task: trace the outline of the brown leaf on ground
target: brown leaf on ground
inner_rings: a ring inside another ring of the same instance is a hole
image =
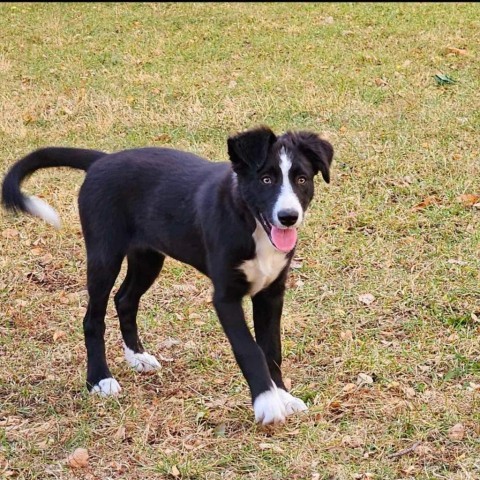
[[[463,424],[459,423],[450,428],[450,429],[448,433],[448,437],[452,440],[463,440],[463,439],[465,435],[465,428]]]
[[[378,86],[387,86],[388,84],[388,83],[385,79],[381,78],[376,78],[375,80],[375,84]]]
[[[352,383],[347,383],[342,389],[343,392],[347,394],[354,392],[357,388],[357,385]]]
[[[340,333],[340,335],[341,339],[345,341],[351,341],[353,338],[353,334],[351,330],[346,330]]]
[[[371,294],[369,293],[365,293],[367,294],[363,294],[359,295],[358,300],[366,305],[369,305],[375,301],[375,297]]]
[[[467,55],[467,50],[454,47],[447,47],[447,52],[452,54],[464,56],[465,55]]]
[[[261,450],[271,450],[280,453],[284,453],[284,450],[277,446],[277,445],[269,443],[261,443],[260,442],[259,447]]]
[[[2,233],[2,237],[6,238],[7,239],[11,239],[16,237],[20,234],[19,233],[17,230],[9,228],[6,228]]]
[[[49,253],[48,253],[44,255],[39,259],[39,263],[42,265],[46,265],[52,262],[53,258],[53,255]]]
[[[480,195],[474,194],[464,194],[457,197],[457,200],[462,203],[465,207],[471,207],[473,206],[480,201]]]
[[[364,441],[361,437],[353,435],[354,436],[347,435],[342,438],[342,445],[353,448],[357,448],[363,446],[365,442]]]
[[[89,457],[87,449],[82,448],[77,448],[72,454],[67,457],[67,461],[68,465],[72,468],[83,468],[87,466]]]
[[[414,449],[415,454],[421,457],[426,457],[431,455],[434,451],[432,447],[430,445],[421,443],[423,444],[421,444],[417,445]]]
[[[364,373],[360,373],[357,378],[357,384],[373,384],[373,379],[371,376]]]
[[[56,330],[53,335],[53,341],[56,342],[61,339],[66,337],[66,332],[65,332],[61,330]]]
[[[441,203],[440,198],[439,200],[437,196],[432,195],[430,196],[426,196],[424,200],[413,207],[412,206],[412,211],[417,211],[422,210],[432,205],[437,205]]]
[[[153,140],[157,142],[170,142],[171,140],[171,136],[167,134],[163,133],[154,137]]]

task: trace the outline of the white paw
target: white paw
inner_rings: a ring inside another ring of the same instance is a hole
[[[118,395],[121,390],[121,388],[119,384],[114,378],[110,377],[111,378],[106,378],[99,381],[92,389],[90,393],[93,394],[97,394],[103,397],[114,396]]]
[[[259,395],[255,400],[253,405],[255,416],[255,422],[261,422],[263,425],[281,423],[285,422],[286,413],[284,405],[278,393],[278,389],[273,385],[271,389]]]
[[[125,356],[126,360],[128,364],[138,372],[147,372],[157,370],[161,368],[160,364],[154,356],[147,353],[135,353],[124,344]]]
[[[288,416],[294,413],[308,410],[308,409],[304,402],[300,399],[291,395],[291,394],[280,388],[278,388],[277,391],[280,398],[283,403],[285,410],[287,416]]]

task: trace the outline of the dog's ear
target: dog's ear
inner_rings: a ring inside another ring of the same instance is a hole
[[[267,127],[262,126],[258,128],[247,131],[228,138],[228,152],[234,171],[238,173],[246,168],[254,167],[258,170],[265,162],[271,147],[277,138],[273,132]]]
[[[330,183],[330,168],[333,158],[334,151],[332,145],[327,141],[321,138],[315,133],[304,131],[293,133],[292,136],[294,143],[299,149],[310,161],[316,174],[320,171],[326,183]]]

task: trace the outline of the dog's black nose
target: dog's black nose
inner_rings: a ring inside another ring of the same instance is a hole
[[[293,225],[297,222],[299,215],[297,211],[290,209],[285,209],[287,210],[282,210],[278,212],[278,219],[282,225],[288,227]]]

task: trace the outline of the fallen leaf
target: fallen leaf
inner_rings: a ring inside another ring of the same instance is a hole
[[[56,342],[60,339],[66,337],[66,332],[65,332],[61,330],[56,330],[53,335],[53,341]]]
[[[168,362],[172,362],[175,360],[171,357],[166,357],[159,353],[160,354],[156,354],[158,355],[158,359],[161,361]]]
[[[335,413],[339,413],[342,411],[343,407],[343,405],[341,401],[337,400],[333,401],[328,405],[329,410],[330,410]]]
[[[164,349],[168,349],[175,345],[177,345],[181,343],[180,340],[174,338],[168,337],[167,339],[160,343],[159,348],[161,349],[166,348]]]
[[[179,477],[180,476],[180,472],[177,467],[176,465],[173,465],[171,469],[171,475],[175,477]]]
[[[295,286],[298,287],[302,287],[304,285],[304,281],[300,279],[298,279],[297,281],[296,279]]]
[[[447,51],[450,53],[457,55],[467,55],[467,50],[454,47],[447,47]]]
[[[388,84],[388,83],[385,79],[381,78],[376,78],[375,80],[375,84],[378,86],[387,86]]]
[[[424,457],[432,453],[433,449],[429,445],[423,444],[418,444],[420,445],[416,446],[414,450],[415,454],[416,454],[421,457]]]
[[[293,259],[291,262],[290,267],[293,269],[297,269],[302,268],[303,264],[301,260],[299,259]]]
[[[229,83],[228,88],[232,89],[236,87],[237,83],[235,80],[231,80]]]
[[[31,249],[32,256],[33,255],[38,256],[42,254],[43,252],[44,251],[40,248],[35,248]]]
[[[172,140],[171,136],[165,133],[162,133],[153,138],[154,141],[161,142],[169,142]]]
[[[406,387],[408,388],[405,388],[405,394],[408,399],[415,397],[416,393],[414,389],[410,387]]]
[[[67,305],[71,303],[71,301],[69,297],[63,292],[61,292],[59,298],[59,302],[64,305]]]
[[[221,423],[215,427],[214,432],[213,432],[215,437],[225,437],[226,426],[225,423]]]
[[[67,461],[68,465],[72,468],[85,468],[88,464],[88,460],[89,456],[87,450],[83,448],[77,448],[74,452],[67,457]]]
[[[333,24],[334,22],[334,18],[332,16],[328,16],[324,18],[323,23],[326,24]]]
[[[357,379],[357,384],[373,384],[373,378],[370,376],[364,373],[359,373]]]
[[[279,453],[284,453],[284,450],[274,444],[264,443],[260,443],[258,447],[262,450],[272,450]]]
[[[19,232],[17,230],[13,229],[5,229],[2,233],[2,237],[9,239],[17,237],[19,234]]]
[[[349,447],[356,448],[360,447],[364,444],[364,440],[361,437],[357,436],[353,436],[347,435],[342,438],[342,444]]]
[[[459,335],[456,333],[452,333],[454,334],[449,335],[449,337],[447,337],[447,341],[450,343],[457,341],[459,339]]]
[[[465,428],[463,424],[459,423],[451,427],[451,428],[448,433],[448,437],[452,440],[461,440],[464,438],[465,434]]]
[[[357,388],[357,385],[352,383],[347,383],[342,389],[343,392],[346,393],[350,393],[354,392]]]
[[[358,300],[366,305],[370,305],[371,303],[375,301],[375,297],[371,294],[369,293],[365,293],[367,294],[363,294],[359,295]]]
[[[340,335],[341,339],[345,341],[349,341],[353,339],[353,334],[351,330],[347,330],[345,331],[340,333]]]
[[[260,442],[259,447],[261,450],[272,449],[274,445],[272,444],[265,443],[261,443]]]
[[[464,261],[456,259],[450,259],[446,261],[448,262],[446,263],[452,264],[463,265],[467,265],[468,263]]]
[[[441,203],[438,197],[431,195],[433,196],[426,196],[424,200],[413,207],[412,206],[412,211],[417,211],[422,210],[432,205],[437,205]]]
[[[53,258],[53,255],[49,253],[48,253],[39,258],[40,265],[46,265],[52,262]]]
[[[465,207],[471,207],[473,206],[480,201],[480,195],[474,194],[464,194],[457,197],[457,200],[461,202]]]

